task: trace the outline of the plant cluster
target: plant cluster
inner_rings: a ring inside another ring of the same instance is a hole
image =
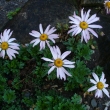
[[[96,13],[90,17],[90,10],[84,13],[82,8],[81,13],[81,17],[79,17],[74,11],[74,15],[69,17],[70,21],[72,25],[70,31],[68,24],[62,25],[58,24],[55,29],[55,27],[50,28],[49,24],[44,31],[41,23],[39,27],[40,32],[33,30],[28,34],[36,38],[28,44],[24,45],[12,42],[17,39],[11,37],[12,33],[9,28],[3,31],[0,36],[0,80],[0,104],[1,102],[0,110],[24,110],[28,109],[37,110],[86,110],[87,106],[83,102],[82,96],[85,92],[90,91],[96,90],[95,97],[103,97],[102,91],[109,97],[109,93],[106,88],[107,86],[105,76],[101,67],[97,66],[92,70],[89,68],[88,63],[91,59],[91,55],[94,54],[95,49],[94,51],[91,47],[93,44],[96,48],[96,43],[92,37],[92,35],[98,37],[97,33],[91,28],[103,28],[99,25],[91,24],[99,20],[99,17],[96,17]],[[90,82],[95,85],[90,88]],[[53,33],[57,30],[57,34]],[[91,79],[92,75],[94,79]],[[58,39],[58,41],[55,40]]]

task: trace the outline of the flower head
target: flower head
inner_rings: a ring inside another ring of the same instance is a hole
[[[28,33],[34,37],[35,37],[37,38],[33,40],[29,43],[34,43],[33,46],[33,47],[39,43],[40,43],[40,50],[45,49],[45,46],[46,42],[49,48],[50,47],[48,39],[51,40],[54,44],[55,42],[56,41],[54,39],[58,38],[58,34],[52,34],[57,30],[53,27],[50,29],[49,30],[50,26],[49,24],[45,30],[44,32],[43,29],[42,24],[39,24],[39,26],[40,32],[36,31],[33,30],[31,33]]]
[[[51,65],[51,67],[48,72],[49,75],[56,67],[57,71],[57,78],[61,77],[60,78],[60,79],[64,78],[65,81],[66,79],[66,78],[65,74],[69,76],[71,76],[71,74],[70,74],[66,71],[64,67],[72,68],[76,67],[74,65],[75,62],[72,62],[64,58],[67,56],[72,52],[70,51],[68,51],[64,52],[61,56],[61,52],[58,46],[54,47],[56,46],[52,47],[50,47],[51,52],[53,57],[53,59],[49,59],[49,58],[42,57],[43,60],[51,62],[49,65],[50,67]]]
[[[19,50],[19,44],[15,43],[12,42],[17,39],[13,38],[10,38],[11,34],[12,36],[12,30],[10,33],[10,29],[7,30],[6,28],[3,33],[3,35],[1,32],[0,39],[0,56],[4,58],[6,53],[11,60],[12,60],[14,56],[15,59],[16,56],[14,55],[19,53],[15,50]]]
[[[82,8],[81,13],[81,17],[77,16],[74,11],[74,15],[73,16],[69,16],[69,19],[72,21],[68,22],[74,25],[70,26],[71,30],[68,31],[68,35],[70,33],[72,33],[72,37],[74,35],[80,34],[78,33],[81,33],[81,43],[83,40],[84,39],[86,43],[87,43],[87,42],[90,38],[90,34],[91,32],[94,36],[98,37],[97,33],[91,28],[102,28],[102,26],[98,25],[90,24],[93,23],[99,20],[99,17],[96,17],[96,14],[95,14],[90,17],[90,11],[92,10],[88,10],[86,14],[86,11],[84,14],[83,10]]]
[[[94,84],[94,86],[92,86],[92,87],[88,89],[88,92],[95,90],[96,90],[95,95],[95,97],[99,97],[102,98],[103,97],[102,90],[109,98],[110,96],[109,95],[109,91],[108,93],[107,89],[104,88],[108,87],[108,84],[104,83],[106,82],[106,79],[104,79],[105,76],[103,72],[102,71],[102,75],[100,79],[100,81],[98,77],[95,73],[92,73],[93,76],[95,80],[91,79],[90,78],[90,82]]]
[[[107,14],[110,14],[110,1],[109,0],[105,0],[104,4],[106,11]]]

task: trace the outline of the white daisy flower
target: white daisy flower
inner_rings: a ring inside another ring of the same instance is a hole
[[[104,79],[105,75],[102,71],[102,75],[100,79],[100,81],[98,77],[95,73],[92,73],[93,76],[95,80],[91,79],[90,78],[90,82],[94,84],[94,86],[92,86],[92,87],[88,89],[88,92],[95,90],[96,90],[95,94],[95,98],[96,97],[100,98],[98,97],[102,98],[103,96],[102,91],[109,97],[110,97],[109,94],[109,93],[106,88],[107,86],[108,88],[108,84],[104,83],[106,82],[106,79]]]
[[[68,22],[74,25],[70,26],[71,29],[67,32],[69,33],[67,34],[72,33],[72,37],[74,35],[80,34],[78,33],[81,33],[81,43],[83,40],[84,39],[86,43],[87,43],[87,42],[90,38],[90,33],[91,33],[98,38],[98,37],[97,33],[91,28],[102,28],[102,26],[98,25],[90,24],[93,23],[99,20],[99,17],[96,17],[96,14],[95,14],[90,17],[90,11],[92,10],[88,10],[87,13],[82,11],[84,10],[82,8],[81,13],[81,17],[77,16],[74,11],[74,15],[73,16],[69,16],[69,19],[72,21]]]
[[[19,50],[19,44],[15,43],[12,42],[17,39],[13,38],[10,38],[12,34],[12,30],[11,32],[10,29],[5,29],[3,33],[3,35],[1,32],[0,39],[1,37],[0,42],[0,55],[3,59],[4,58],[6,53],[11,60],[12,60],[14,56],[15,59],[16,56],[14,55],[19,53],[15,50]]]
[[[53,57],[53,59],[49,59],[49,58],[42,57],[43,60],[51,62],[49,65],[50,67],[51,65],[51,67],[48,72],[49,75],[56,67],[57,69],[57,78],[61,77],[60,78],[60,79],[64,78],[65,81],[66,79],[66,75],[71,76],[71,74],[70,74],[66,71],[64,67],[72,68],[76,67],[74,65],[75,62],[72,62],[64,58],[67,56],[72,52],[70,51],[68,51],[64,52],[61,56],[61,52],[58,46],[54,47],[56,46],[52,47],[50,47],[51,52]]]
[[[110,1],[109,0],[105,0],[104,4],[106,11],[107,14],[110,14]]]
[[[40,43],[40,50],[45,49],[45,43],[47,43],[48,47],[50,47],[48,39],[51,40],[54,44],[55,42],[55,40],[53,39],[59,38],[58,35],[59,34],[52,34],[57,30],[53,27],[50,29],[49,30],[50,26],[49,24],[45,30],[44,32],[43,29],[42,24],[39,24],[39,26],[40,32],[36,31],[33,30],[31,33],[28,33],[34,37],[35,37],[37,38],[33,40],[29,43],[34,43],[33,46],[33,47],[39,43]]]

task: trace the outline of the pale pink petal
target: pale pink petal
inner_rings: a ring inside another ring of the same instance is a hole
[[[84,21],[84,17],[83,8],[81,11],[81,15],[82,21]]]
[[[108,84],[104,84],[104,88],[105,88],[109,86]]]
[[[63,71],[62,72],[62,68],[57,68],[60,76],[60,79],[64,78],[62,79],[66,80],[66,77]]]
[[[17,46],[21,46],[19,44],[15,43],[7,43],[10,45]]]
[[[100,80],[102,82],[103,82],[105,75],[102,71],[102,74]]]
[[[11,45],[10,47],[9,45],[10,48],[19,50],[20,48],[16,46]]]
[[[14,38],[10,38],[8,41],[9,44],[11,42],[17,39]]]
[[[91,20],[92,20],[96,18],[96,14],[92,15],[87,21],[88,24]]]
[[[99,80],[98,76],[94,73],[92,73],[93,76],[96,81],[99,82]]]
[[[87,21],[88,18],[90,14],[91,9],[90,11],[90,8],[87,12],[86,17],[85,15],[85,20],[83,21]]]
[[[39,37],[41,35],[38,31],[32,30],[32,32],[35,36]]]
[[[64,64],[74,64],[76,62],[72,62],[70,61],[65,59],[64,61],[63,59]]]
[[[51,25],[48,25],[44,32],[46,35],[47,33],[48,32]]]
[[[46,40],[47,46],[50,48],[51,47],[49,43],[50,42]]]
[[[49,69],[48,74],[50,74],[55,68],[55,66],[53,66]]]
[[[93,91],[97,89],[96,85],[94,86],[93,86],[87,90],[89,91],[87,92]]]
[[[40,41],[40,39],[36,39],[35,44],[34,42],[33,47],[37,45]],[[32,43],[32,42],[31,41],[31,43]]]
[[[62,70],[66,75],[71,76],[73,76],[64,69],[66,68],[61,67]]]
[[[96,17],[96,18],[86,23],[90,24],[99,20],[99,17]]]
[[[61,56],[61,52],[59,47],[57,46],[56,45],[56,50],[59,58]]]
[[[8,51],[6,51],[9,58],[11,61],[13,59],[12,54],[11,56],[10,51],[6,50]]]
[[[64,52],[61,56],[61,58],[62,60],[71,53],[71,51],[68,51]]]
[[[47,33],[47,35],[50,35],[56,31],[56,30],[53,26]]]
[[[90,82],[94,84],[98,84],[97,83],[95,80],[91,79],[90,78]]]
[[[98,37],[97,33],[92,29],[90,28],[86,29],[92,33],[92,34],[98,38]]]
[[[59,38],[58,35],[59,34],[52,34],[47,37],[49,38],[55,38],[53,39]]]
[[[51,52],[54,59],[57,59],[57,52],[55,52],[53,48],[55,47],[50,47]]]
[[[87,44],[87,39],[86,35],[85,30],[82,31],[83,37],[84,39]]]
[[[106,90],[108,89],[103,88],[102,91],[109,97],[110,97],[109,94],[110,93]]]
[[[40,59],[46,60],[44,61],[54,62],[54,61],[48,58],[43,57]]]
[[[38,34],[29,33],[31,36],[36,37],[41,37],[37,35]],[[40,35],[41,35],[41,34],[40,33]]]
[[[94,28],[102,28],[102,26],[98,25],[90,25],[87,27]]]
[[[43,29],[42,24],[39,24],[40,33],[43,34]]]
[[[73,65],[62,65],[65,67],[72,68],[76,67]]]
[[[5,55],[5,50],[2,50],[1,53],[1,55],[4,59]]]
[[[86,28],[85,32],[87,40],[91,39],[90,38],[90,35],[87,29]]]
[[[52,63],[48,64],[48,66],[53,66],[54,64],[55,63]]]

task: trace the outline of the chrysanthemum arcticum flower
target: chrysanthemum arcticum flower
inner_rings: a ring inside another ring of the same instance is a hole
[[[105,0],[104,4],[106,11],[107,14],[110,14],[110,1],[109,0]]]
[[[55,42],[55,40],[53,39],[59,38],[58,35],[59,34],[52,34],[57,30],[53,27],[50,29],[49,30],[50,26],[49,24],[45,30],[44,32],[43,29],[42,24],[39,24],[39,26],[40,32],[34,30],[30,33],[28,33],[37,39],[32,40],[30,43],[34,43],[33,46],[33,47],[39,43],[40,43],[40,50],[45,49],[45,45],[47,44],[49,48],[50,46],[49,41],[47,40],[51,40],[54,44]]]
[[[42,57],[43,60],[51,62],[49,65],[50,67],[51,65],[51,67],[48,72],[49,75],[56,67],[57,71],[57,78],[61,77],[59,78],[62,79],[66,80],[66,75],[71,76],[71,74],[67,72],[65,68],[64,67],[70,68],[74,68],[75,67],[74,64],[76,62],[72,62],[64,58],[67,56],[72,52],[70,51],[68,51],[64,52],[61,56],[61,52],[58,46],[55,47],[55,46],[51,47],[50,46],[51,53],[53,57],[53,59],[49,59],[49,58]]]
[[[5,29],[3,33],[3,35],[1,32],[0,39],[0,57],[3,57],[4,58],[6,54],[7,54],[10,59],[12,60],[14,56],[15,59],[16,56],[14,55],[19,53],[15,50],[19,50],[19,44],[12,42],[17,39],[13,38],[10,38],[12,34],[12,30],[11,32],[10,29]]]
[[[87,43],[90,38],[90,33],[92,33],[95,37],[99,38],[98,37],[97,33],[91,28],[102,28],[102,26],[94,24],[91,24],[99,20],[99,17],[96,17],[96,14],[95,14],[90,17],[90,12],[91,10],[86,11],[88,12],[83,12],[83,8],[81,11],[81,17],[79,17],[79,16],[75,14],[75,11],[73,16],[69,16],[69,19],[72,21],[68,22],[74,25],[70,26],[71,29],[67,32],[69,33],[67,34],[72,33],[72,36],[76,35],[80,33],[81,33],[81,43],[83,40],[84,39],[86,43]]]
[[[95,80],[91,79],[90,78],[90,82],[94,84],[94,86],[92,86],[92,87],[88,89],[88,92],[95,90],[96,90],[95,94],[95,98],[96,97],[100,98],[98,97],[102,98],[103,96],[102,90],[108,97],[110,97],[109,94],[109,93],[106,88],[107,86],[108,88],[108,84],[106,84],[106,80],[105,77],[104,79],[105,75],[102,71],[102,75],[100,79],[100,81],[98,77],[95,73],[92,73],[93,76]]]

